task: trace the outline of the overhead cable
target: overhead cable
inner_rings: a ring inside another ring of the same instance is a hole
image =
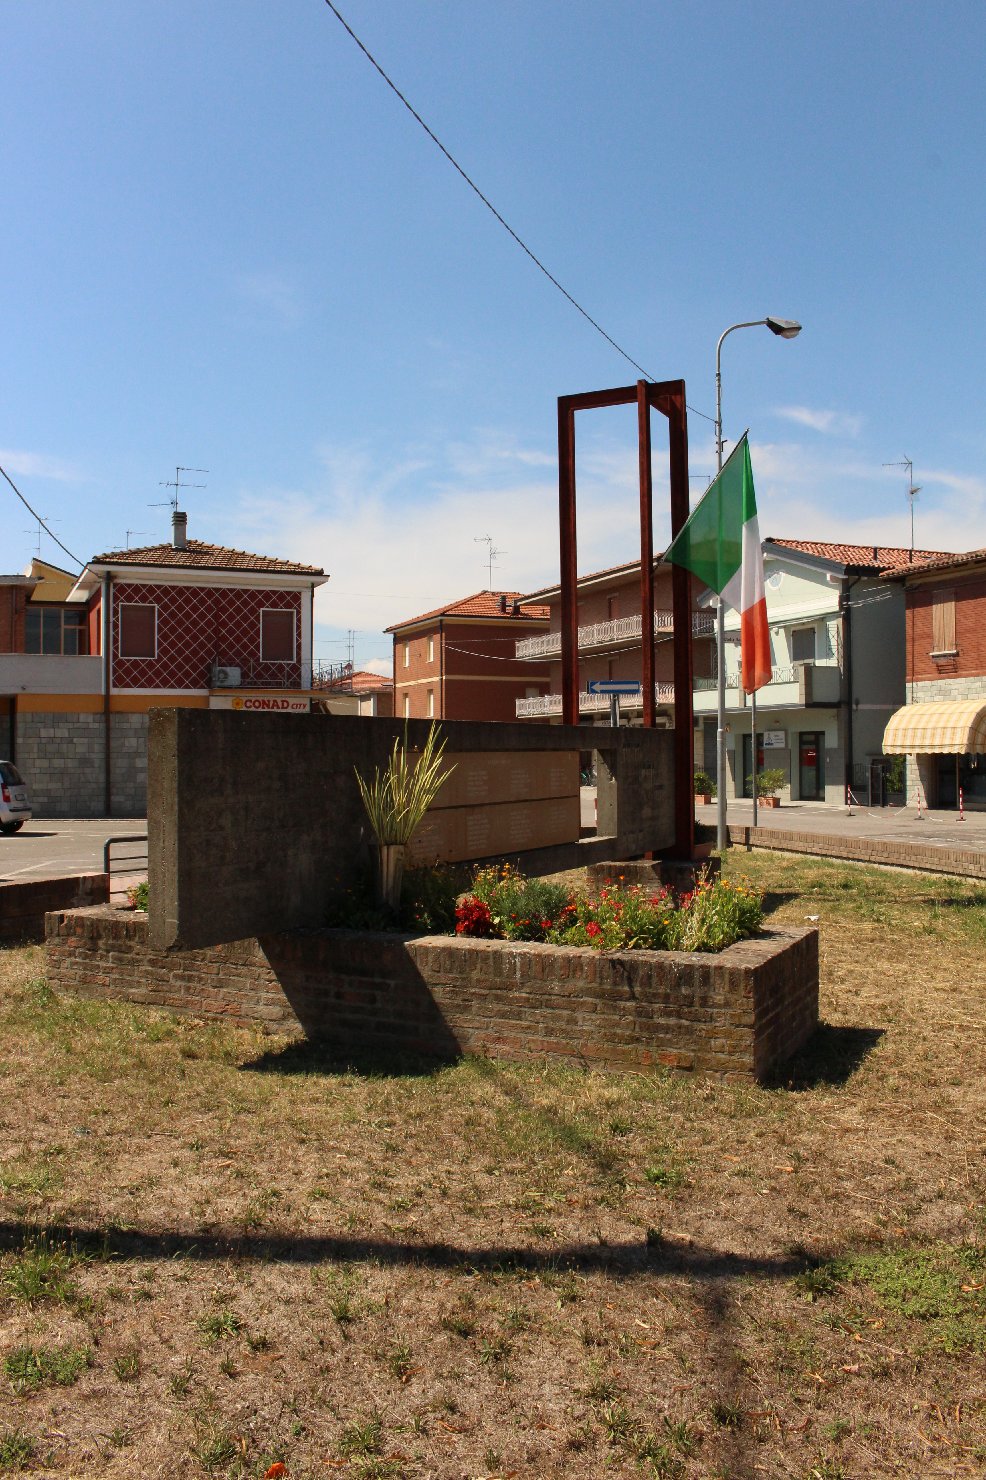
[[[324,0],[327,6],[381,77],[453,167],[514,241],[561,294],[617,352],[647,380],[652,381],[657,379],[626,352],[557,279],[510,225],[408,100],[340,12],[332,0]],[[688,406],[689,411],[715,424],[715,418]]]
[[[43,519],[37,513],[17,487],[1,465],[0,473],[39,525],[50,537],[80,568],[84,568],[86,563],[69,550],[53,533]]]

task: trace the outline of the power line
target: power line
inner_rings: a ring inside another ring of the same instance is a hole
[[[80,568],[84,568],[86,563],[82,561],[72,552],[55,536],[41,517],[33,508],[11,479],[1,465],[0,473],[20,500],[29,511],[32,516],[51,538]]]
[[[567,290],[510,225],[416,110],[342,15],[332,0],[324,0],[327,6],[381,77],[453,167],[519,247],[564,297],[615,350],[647,380],[653,381],[658,379],[634,360]],[[688,406],[689,411],[715,424],[715,418]]]

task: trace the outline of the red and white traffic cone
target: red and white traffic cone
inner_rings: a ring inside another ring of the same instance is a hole
[[[957,820],[960,822],[964,822],[966,820],[964,814],[964,797],[963,790],[960,786],[959,791],[959,815]]]

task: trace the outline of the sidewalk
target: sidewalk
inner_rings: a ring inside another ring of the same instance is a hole
[[[967,813],[963,822],[955,812],[924,812],[920,818],[914,809],[847,807],[814,803],[785,803],[776,809],[758,808],[757,829],[752,828],[752,801],[744,800],[727,804],[727,821],[731,843],[986,878],[986,812]],[[696,820],[714,828],[717,821],[716,805],[696,807]]]

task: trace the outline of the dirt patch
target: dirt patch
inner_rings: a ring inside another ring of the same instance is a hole
[[[0,1246],[0,1467],[56,1476],[261,1476],[280,1462],[290,1477],[669,1476],[873,1476],[982,1474],[986,1457],[984,1203],[986,891],[951,879],[894,875],[832,863],[732,853],[727,866],[766,887],[779,922],[820,917],[824,1029],[775,1086],[724,1086],[660,1074],[604,1075],[475,1060],[448,1067],[326,1064],[315,1048],[194,1024],[123,1005],[56,999],[44,988],[39,950],[0,952]]]

